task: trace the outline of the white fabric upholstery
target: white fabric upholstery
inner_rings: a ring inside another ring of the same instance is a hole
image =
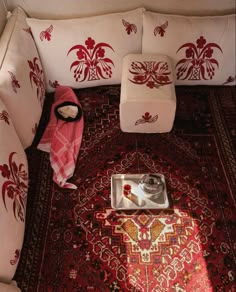
[[[171,57],[173,61],[173,65],[175,69],[175,85],[236,85],[236,79],[236,15],[232,15],[205,17],[196,17],[172,15],[148,12],[144,12],[143,23],[143,30],[142,53],[150,53],[165,54]]]
[[[8,110],[15,128],[24,148],[30,146],[34,138],[36,130],[42,111],[42,107],[45,95],[45,90],[44,77],[40,60],[35,44],[26,21],[26,14],[21,8],[17,7],[13,12],[8,21],[0,41],[0,97],[4,102]]]
[[[141,53],[142,29],[142,16],[143,8],[121,13],[108,14],[93,17],[64,20],[42,20],[27,18],[27,21],[31,28],[40,56],[46,78],[47,91],[55,91],[55,84],[59,84],[76,88],[88,87],[120,83],[121,77],[121,68],[122,58],[129,53]]]
[[[10,282],[14,275],[19,261],[24,235],[26,211],[26,207],[28,184],[28,164],[25,152],[17,135],[8,111],[2,101],[0,100],[0,150],[0,231],[0,282]]]
[[[174,120],[176,107],[176,98],[173,77],[171,60],[166,55],[140,54],[130,54],[125,57],[123,61],[122,81],[121,86],[120,111],[120,122],[121,130],[125,132],[158,133],[169,132],[172,128]]]
[[[12,282],[8,284],[2,283],[0,283],[0,291],[3,292],[21,292],[21,291],[17,286],[17,285],[13,280]]]
[[[0,37],[1,35],[1,34],[5,26],[6,21],[7,11],[6,7],[5,2],[4,0],[0,0]]]

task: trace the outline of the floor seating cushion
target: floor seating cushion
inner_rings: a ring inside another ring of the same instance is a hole
[[[17,135],[8,111],[5,105],[0,98],[0,150],[0,188],[1,192],[0,199],[0,275],[0,283],[10,283],[16,271],[17,266],[19,262],[24,235],[25,226],[26,208],[28,185],[28,164],[25,152]],[[1,287],[0,285],[0,291],[4,291]]]
[[[176,108],[176,99],[175,90],[172,72],[172,67],[170,58],[164,55],[152,54],[130,54],[124,57],[123,64],[120,104],[120,122],[121,130],[125,132],[154,133],[161,133],[171,131],[174,120]]]
[[[0,291],[3,292],[21,292],[21,291],[17,286],[17,284],[13,281],[9,284],[0,283]]]
[[[29,147],[33,141],[42,111],[42,107],[45,96],[45,91],[44,76],[41,64],[34,40],[33,39],[29,27],[26,22],[26,13],[20,7],[16,7],[9,17],[0,40],[0,98],[4,103],[8,110],[17,133],[24,148]]]
[[[146,11],[143,16],[142,53],[163,54],[167,55],[172,58],[175,81],[176,85],[236,85],[236,60],[235,55],[236,37],[235,31],[236,23],[236,19],[235,15],[208,16],[193,16],[171,15]]]
[[[54,91],[58,84],[68,86],[75,88],[89,87],[112,84],[119,84],[121,79],[121,66],[123,57],[129,53],[141,53],[142,49],[142,18],[143,8],[138,8],[130,11],[86,17],[68,19],[50,20],[27,18],[27,22],[31,29],[35,42],[37,46],[44,70],[47,87],[47,91]]]

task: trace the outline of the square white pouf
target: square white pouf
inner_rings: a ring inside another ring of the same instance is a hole
[[[120,108],[120,127],[123,132],[146,133],[162,133],[171,131],[174,122],[176,107],[176,99],[172,65],[170,58],[164,55],[156,54],[129,54],[124,57],[123,62],[121,85]]]

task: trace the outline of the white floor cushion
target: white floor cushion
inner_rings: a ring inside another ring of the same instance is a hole
[[[55,20],[44,20],[27,18],[27,22],[31,28],[42,62],[46,78],[47,90],[54,91],[57,84],[78,88],[112,84],[118,84],[121,80],[121,68],[122,58],[129,53],[140,53],[142,48],[142,18],[143,8],[139,8],[131,11],[116,13],[87,17],[73,19]]]
[[[0,98],[0,181],[0,250],[0,282],[10,282],[14,275],[19,261],[24,235],[26,212],[26,207],[28,184],[28,164],[25,152],[16,133],[8,111]]]
[[[45,93],[44,77],[40,60],[35,44],[26,21],[26,14],[21,8],[17,7],[14,10],[7,23],[0,41],[0,97],[4,102],[9,112],[10,116],[24,148],[30,146],[34,138],[38,123],[41,116]]]
[[[3,292],[21,292],[21,291],[17,286],[17,285],[13,280],[12,282],[8,284],[2,283],[0,283],[0,291]]]
[[[176,99],[171,60],[166,55],[146,54],[131,54],[124,57],[123,65],[120,104],[120,122],[121,130],[125,132],[150,133],[159,133],[168,132],[172,129],[175,116],[176,106]]]
[[[190,16],[172,15],[150,12],[144,12],[143,17],[143,29],[142,52],[147,53],[165,54],[172,58],[175,71],[175,85],[236,85],[236,35],[235,31],[236,25],[236,15],[210,16]]]

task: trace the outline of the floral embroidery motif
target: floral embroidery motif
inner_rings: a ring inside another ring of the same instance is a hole
[[[43,104],[45,89],[44,76],[43,71],[39,66],[37,63],[38,59],[38,58],[35,57],[32,62],[28,60],[28,63],[31,70],[29,74],[29,75],[31,83],[31,86],[33,82],[36,85],[37,89],[37,96],[42,106]]]
[[[133,32],[136,34],[137,32],[137,26],[134,24],[132,24],[127,21],[123,19],[122,18],[122,22],[126,29],[127,34],[130,35],[132,31]]]
[[[2,120],[8,124],[9,126],[10,124],[9,119],[9,115],[7,111],[3,110],[4,111],[0,112],[0,120]]]
[[[224,85],[234,82],[236,80],[236,76],[232,77],[234,76],[229,76],[225,82],[222,84]]]
[[[15,252],[14,259],[10,260],[10,264],[12,265],[16,265],[20,257],[20,249],[16,249]]]
[[[169,78],[170,73],[167,62],[159,61],[161,62],[149,61],[140,62],[138,61],[133,61],[131,64],[131,68],[129,72],[134,75],[133,80],[129,79],[132,82],[139,85],[146,84],[147,87],[152,88],[157,88],[164,85],[171,84],[172,82]]]
[[[153,117],[151,116],[149,112],[145,112],[144,116],[143,114],[142,117],[142,118],[137,120],[135,123],[135,127],[136,126],[140,124],[149,123],[153,123],[157,121],[158,119],[158,115],[156,115]]]
[[[50,25],[46,30],[41,32],[39,38],[40,36],[40,40],[43,41],[44,39],[48,41],[52,40],[51,39],[51,34],[53,30],[53,25]]]
[[[213,48],[217,49],[223,53],[221,48],[215,43],[206,43],[206,39],[202,36],[196,41],[196,45],[193,43],[186,43],[177,50],[177,54],[181,49],[186,48],[185,53],[186,58],[182,59],[176,64],[177,74],[177,79],[183,80],[187,79],[190,80],[212,79],[215,73],[215,66],[219,67],[218,61],[212,57],[214,52]]]
[[[105,48],[108,48],[114,51],[112,47],[106,43],[101,43],[95,44],[95,42],[90,36],[85,42],[85,46],[79,44],[72,47],[68,52],[68,54],[75,50],[76,50],[77,60],[71,64],[70,70],[75,67],[73,72],[74,74],[74,80],[82,82],[87,79],[89,81],[100,80],[100,78],[106,79],[111,78],[112,74],[112,70],[110,65],[115,65],[111,59],[105,57]]]
[[[4,204],[6,210],[7,210],[6,199],[12,200],[13,210],[14,216],[18,221],[18,217],[23,223],[25,219],[26,200],[27,196],[27,183],[28,177],[26,172],[22,163],[17,166],[13,159],[15,152],[12,152],[9,156],[9,165],[6,164],[0,165],[0,170],[2,177],[6,179],[2,186],[2,197]]]
[[[11,80],[11,84],[13,89],[16,94],[17,92],[17,88],[20,88],[20,86],[19,82],[16,78],[15,74],[9,71],[7,72],[10,74]]]
[[[49,80],[49,85],[50,87],[55,88],[60,85],[58,81],[57,80],[53,81]]]
[[[162,37],[163,37],[165,33],[168,26],[168,21],[166,21],[166,22],[159,26],[156,26],[154,30],[154,35],[156,36],[158,34]]]

